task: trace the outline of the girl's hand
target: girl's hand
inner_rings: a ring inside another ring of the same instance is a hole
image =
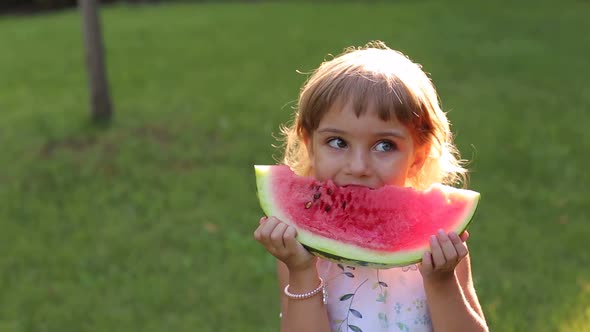
[[[292,271],[303,270],[315,265],[316,257],[307,251],[296,239],[297,232],[295,228],[284,223],[274,217],[261,217],[259,226],[254,233],[254,238],[264,246],[268,252],[281,261]]]
[[[437,235],[431,235],[430,242],[431,251],[424,254],[422,262],[420,265],[420,271],[424,279],[430,281],[442,281],[450,279],[454,276],[454,271],[459,262],[469,253],[465,242],[469,236],[468,232],[464,231],[460,236],[453,232],[447,234],[443,230],[439,230]]]

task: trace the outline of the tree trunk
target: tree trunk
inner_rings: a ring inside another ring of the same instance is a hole
[[[106,76],[103,46],[97,0],[79,0],[79,5],[82,16],[87,68],[91,111],[92,120],[96,122],[107,122],[111,119],[113,111],[109,93],[108,84]]]

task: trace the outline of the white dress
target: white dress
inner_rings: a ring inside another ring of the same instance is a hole
[[[426,300],[422,277],[416,265],[406,267],[386,269],[377,269],[339,264],[319,258],[317,266],[320,276],[325,280],[327,292],[327,303],[328,315],[332,332],[375,332],[379,331],[432,332],[433,330]]]

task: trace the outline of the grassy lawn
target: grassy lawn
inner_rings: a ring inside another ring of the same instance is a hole
[[[75,11],[21,18],[0,17],[0,141],[3,148],[0,164],[0,332],[41,331],[278,331],[278,299],[274,262],[251,237],[261,213],[256,200],[252,164],[273,163],[272,135],[289,116],[304,76],[295,72],[313,70],[326,55],[377,38],[408,54],[431,74],[450,117],[462,155],[472,161],[470,187],[482,193],[481,205],[471,228],[470,244],[476,288],[493,331],[590,331],[589,175],[587,158],[590,142],[586,127],[590,122],[590,91],[588,61],[590,47],[589,2],[568,0],[557,6],[552,1],[490,2],[477,6],[467,1],[450,6],[427,0],[379,4],[191,4],[137,7],[113,6],[102,11],[110,82],[117,116],[108,130],[90,127],[79,15]]]

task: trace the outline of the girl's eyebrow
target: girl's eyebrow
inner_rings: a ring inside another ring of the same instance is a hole
[[[317,130],[318,133],[329,133],[342,134],[346,134],[346,132],[342,130],[328,127],[329,128],[322,128]]]
[[[395,137],[401,139],[405,139],[408,137],[401,132],[402,131],[394,130],[385,130],[387,131],[382,131],[374,133],[374,136],[381,137]],[[347,134],[347,132],[343,130],[334,128],[326,127],[327,128],[322,128],[317,130],[318,133],[324,133],[341,134],[339,135]]]
[[[389,131],[384,131],[375,133],[375,136],[390,136],[402,139],[406,139],[407,137],[403,132],[396,130],[387,130]]]

